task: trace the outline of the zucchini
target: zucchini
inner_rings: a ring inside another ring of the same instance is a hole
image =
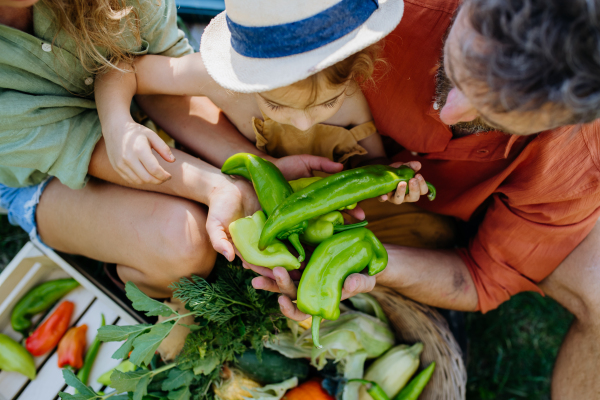
[[[304,359],[291,359],[286,357],[278,352],[265,348],[262,352],[260,362],[254,349],[250,349],[236,358],[236,364],[238,368],[250,378],[263,385],[278,383],[296,376],[301,383],[308,377],[309,369],[308,361]]]

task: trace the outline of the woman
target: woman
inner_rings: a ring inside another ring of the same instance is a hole
[[[245,182],[231,179],[209,164],[181,151],[173,150],[174,162],[160,162],[171,178],[161,185],[127,184],[110,166],[93,98],[93,85],[96,75],[137,54],[151,53],[177,57],[190,53],[192,49],[176,26],[176,12],[173,0],[143,0],[128,2],[117,0],[41,0],[0,0],[0,162],[0,204],[8,209],[11,222],[22,226],[34,239],[63,252],[74,253],[117,264],[117,272],[123,281],[133,280],[148,294],[157,297],[169,297],[168,283],[193,273],[206,276],[210,271],[218,251],[230,260],[234,258],[233,247],[227,239],[227,226],[235,219],[253,213],[259,206],[251,186]],[[157,97],[137,98],[141,107],[151,116],[169,115],[165,128],[183,144],[198,140],[198,134],[211,130],[198,152],[206,161],[219,165],[234,152],[259,152],[234,130],[213,104],[203,98]],[[339,171],[341,165],[319,157],[296,156],[275,160],[289,179],[310,175],[312,170]]]

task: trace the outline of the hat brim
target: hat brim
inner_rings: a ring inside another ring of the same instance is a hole
[[[286,57],[262,59],[242,56],[232,48],[231,39],[224,12],[214,18],[203,33],[200,49],[205,66],[211,77],[222,87],[236,92],[247,93],[263,92],[290,85],[306,78],[328,67],[377,42],[393,31],[400,22],[404,9],[403,0],[379,0],[379,7],[363,25],[348,34],[326,45],[314,50]]]

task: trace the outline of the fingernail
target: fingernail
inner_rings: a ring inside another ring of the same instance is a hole
[[[224,257],[228,260],[229,260],[228,252],[227,251],[223,251],[223,253],[222,253]]]

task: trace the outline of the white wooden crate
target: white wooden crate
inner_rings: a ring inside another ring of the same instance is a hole
[[[65,296],[63,300],[70,300],[76,305],[71,321],[71,326],[78,326],[84,323],[88,325],[87,342],[89,346],[95,337],[101,321],[101,313],[106,317],[106,324],[127,325],[139,323],[135,318],[87,279],[70,264],[53,251],[29,241],[0,275],[0,331],[18,341],[23,339],[21,335],[13,330],[10,323],[10,314],[17,302],[33,287],[45,281],[63,278],[74,277],[81,285]],[[34,358],[38,373],[36,379],[32,381],[20,374],[13,372],[0,371],[0,400],[56,400],[59,392],[66,389],[61,371],[57,365],[57,355],[55,349],[46,355]],[[96,381],[100,375],[118,364],[119,360],[112,360],[111,356],[121,343],[112,342],[102,344],[91,372],[89,383],[96,391],[102,388]]]

